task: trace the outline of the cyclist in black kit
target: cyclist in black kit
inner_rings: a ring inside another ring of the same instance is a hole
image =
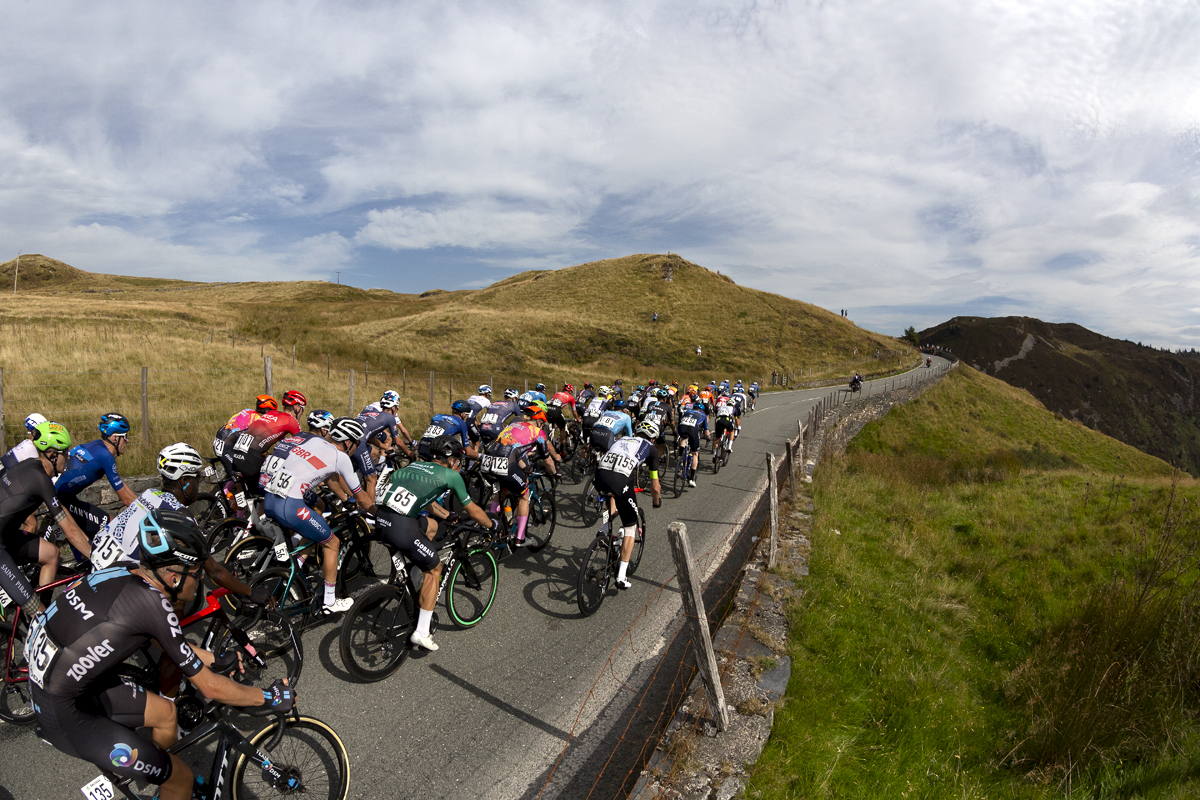
[[[193,772],[182,760],[166,751],[177,739],[175,704],[109,672],[152,638],[204,696],[232,706],[271,706],[278,711],[290,711],[297,697],[281,680],[265,690],[239,684],[209,669],[228,670],[236,666],[236,655],[219,658],[186,642],[171,603],[176,600],[189,601],[197,590],[208,553],[202,533],[189,516],[177,510],[155,509],[140,522],[141,565],[124,565],[98,571],[76,583],[31,625],[26,646],[31,696],[43,737],[59,750],[120,775],[161,785],[161,799],[184,800],[192,796]],[[151,739],[134,730],[143,726],[151,729]]]
[[[87,537],[58,501],[56,490],[51,479],[65,469],[67,461],[66,452],[71,446],[71,439],[65,428],[57,423],[43,422],[35,427],[34,445],[38,452],[37,458],[22,460],[0,473],[0,587],[31,616],[41,612],[43,607],[24,577],[16,568],[16,560],[27,563],[42,562],[42,583],[53,577],[57,564],[57,552],[53,546],[23,528],[26,519],[44,504],[70,541],[84,556],[91,553],[91,544]]]

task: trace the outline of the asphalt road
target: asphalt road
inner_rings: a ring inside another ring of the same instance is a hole
[[[601,773],[625,773],[637,766],[628,760],[604,764],[628,716],[678,622],[680,603],[674,582],[663,588],[675,573],[665,533],[668,522],[685,521],[694,553],[709,572],[724,558],[732,531],[765,480],[765,451],[782,455],[784,439],[793,435],[815,401],[836,388],[765,393],[754,413],[746,416],[729,465],[714,477],[705,452],[697,487],[674,500],[667,491],[661,510],[643,499],[649,535],[633,590],[609,596],[596,614],[584,619],[577,610],[574,585],[579,562],[595,531],[578,520],[578,486],[559,486],[559,523],[551,545],[539,554],[519,554],[501,561],[498,597],[486,620],[471,631],[449,629],[444,606],[439,610],[438,652],[416,654],[389,680],[373,684],[354,683],[345,672],[337,651],[338,623],[324,623],[304,633],[306,662],[299,688],[301,712],[324,720],[339,732],[351,757],[351,798],[505,798],[582,796]],[[97,775],[96,769],[38,741],[32,730],[0,723],[0,800],[81,797],[77,789]],[[866,384],[863,394],[882,391],[889,379]],[[549,785],[546,778],[563,755]]]

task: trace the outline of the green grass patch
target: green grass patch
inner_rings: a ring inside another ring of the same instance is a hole
[[[757,798],[900,798],[1193,797],[1200,788],[1200,730],[1193,721],[1200,708],[1200,637],[1197,632],[1197,483],[1171,480],[1167,466],[1073,423],[1059,421],[1020,391],[990,392],[992,380],[964,368],[916,402],[867,427],[844,457],[823,462],[815,475],[811,562],[805,597],[790,609],[792,678],[769,743],[753,772],[747,796]]]

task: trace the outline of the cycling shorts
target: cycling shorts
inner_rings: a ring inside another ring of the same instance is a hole
[[[265,458],[265,454],[253,449],[248,452],[240,452],[236,450],[227,449],[226,455],[221,458],[231,470],[230,474],[237,474],[243,476],[243,482],[249,493],[259,493],[259,477]]]
[[[0,537],[0,548],[8,553],[18,565],[38,562],[40,536],[25,531],[17,526],[13,526]]]
[[[557,408],[551,406],[547,411],[547,419],[549,423],[559,427],[565,427],[566,421],[561,407]]]
[[[597,427],[592,429],[588,439],[592,448],[601,456],[609,450],[616,441],[618,437],[611,429]]]
[[[147,696],[145,689],[109,673],[98,678],[84,695],[74,698],[56,698],[30,683],[31,698],[37,709],[41,736],[61,751],[117,775],[160,785],[170,778],[172,765],[169,754],[150,739],[134,730],[144,725]]]
[[[718,418],[715,422],[714,429],[715,434],[719,437],[724,431],[733,432],[736,426],[733,419]]]
[[[686,440],[689,444],[693,452],[697,452],[700,447],[700,433],[698,428],[694,426],[680,426],[677,431],[679,440]]]
[[[287,530],[292,531],[317,544],[325,543],[332,535],[332,530],[322,515],[305,504],[303,500],[294,498],[282,498],[267,492],[264,502],[264,510],[268,516]]]
[[[487,478],[496,482],[503,488],[514,494],[521,496],[526,496],[529,490],[529,483],[525,470],[529,467],[524,458],[515,458],[507,456],[508,468],[507,473],[499,473],[489,469],[484,474]]]
[[[614,497],[623,528],[637,525],[639,521],[635,487],[633,478],[611,470],[599,469],[596,474],[596,485],[601,494],[608,494]]]
[[[439,562],[436,549],[425,533],[426,517],[412,517],[400,514],[384,507],[379,507],[376,516],[376,529],[381,538],[406,555],[408,559],[423,571],[427,572],[436,567]]]

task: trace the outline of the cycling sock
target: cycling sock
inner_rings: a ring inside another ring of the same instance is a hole
[[[620,581],[624,581],[626,578],[626,574],[628,569],[629,563],[628,561],[620,561],[619,564],[617,580]]]
[[[517,541],[524,541],[528,519],[528,515],[516,517],[517,523]]]
[[[418,620],[416,634],[423,637],[430,637],[430,628],[433,612],[433,610],[418,609]]]
[[[326,606],[331,605],[336,602],[336,590],[335,584],[324,582],[324,603]]]

